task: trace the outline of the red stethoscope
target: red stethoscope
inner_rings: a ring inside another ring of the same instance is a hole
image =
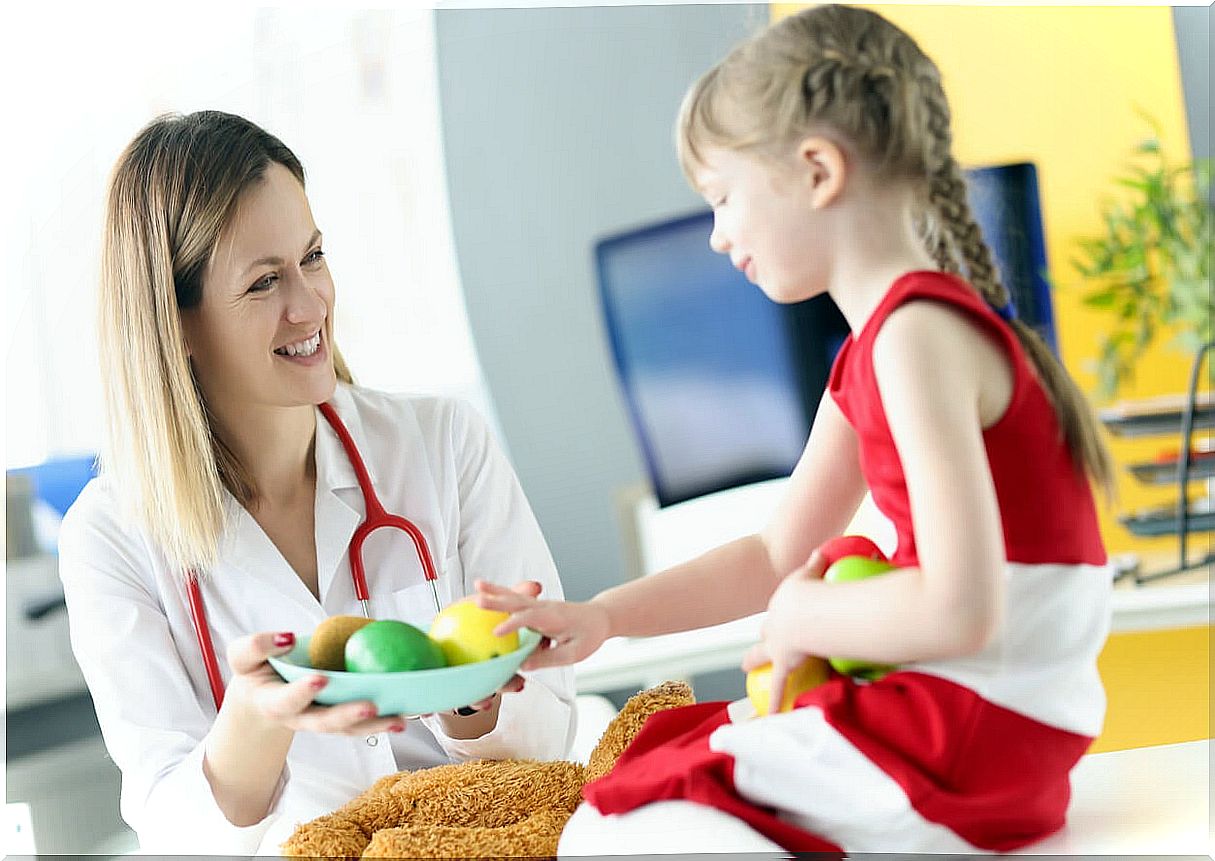
[[[337,435],[355,471],[364,500],[365,514],[363,522],[356,528],[349,545],[350,565],[355,594],[366,617],[370,619],[369,600],[362,555],[363,544],[371,533],[382,528],[394,528],[405,531],[412,539],[426,579],[431,586],[436,612],[442,610],[437,591],[437,571],[426,539],[416,525],[406,518],[388,513],[376,495],[364,463],[352,437],[332,406],[327,403],[321,403],[319,409]],[[217,711],[223,704],[224,686],[206,619],[202,596],[196,572],[190,571],[187,576],[189,601],[192,619]]]

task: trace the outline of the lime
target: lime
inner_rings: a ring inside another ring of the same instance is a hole
[[[396,672],[438,668],[446,665],[442,650],[421,630],[404,622],[392,620],[379,620],[366,625],[350,635],[345,648],[345,670],[352,672]]]
[[[519,642],[517,631],[503,636],[496,636],[492,633],[494,628],[508,618],[508,613],[481,608],[470,599],[464,599],[450,605],[439,613],[432,622],[429,632],[430,638],[439,645],[449,665],[458,665],[479,662],[511,652],[518,648]]]

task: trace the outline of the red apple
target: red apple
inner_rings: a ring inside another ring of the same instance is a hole
[[[818,551],[825,561],[826,566],[830,566],[842,558],[852,556],[884,561],[886,557],[874,542],[864,536],[854,535],[847,535],[832,539],[819,546]]]

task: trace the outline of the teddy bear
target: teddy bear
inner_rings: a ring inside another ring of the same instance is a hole
[[[585,765],[568,761],[478,760],[386,776],[338,810],[299,826],[281,848],[283,856],[319,858],[430,858],[515,856],[554,857],[563,827],[580,802],[583,785],[608,773],[652,713],[695,703],[691,688],[684,682],[666,682],[634,695],[611,721]]]

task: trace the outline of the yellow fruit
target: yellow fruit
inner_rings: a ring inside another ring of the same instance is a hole
[[[826,660],[816,657],[809,657],[789,674],[786,679],[784,694],[779,712],[790,711],[794,701],[800,694],[817,686],[827,680],[832,672]],[[769,713],[772,666],[769,662],[752,670],[746,676],[746,692],[758,715],[765,715]]]
[[[464,599],[448,606],[435,617],[429,630],[429,636],[442,650],[449,666],[478,662],[511,652],[519,647],[519,639],[516,631],[504,636],[495,636],[492,632],[495,627],[507,619],[510,614],[481,608],[471,599]]]

